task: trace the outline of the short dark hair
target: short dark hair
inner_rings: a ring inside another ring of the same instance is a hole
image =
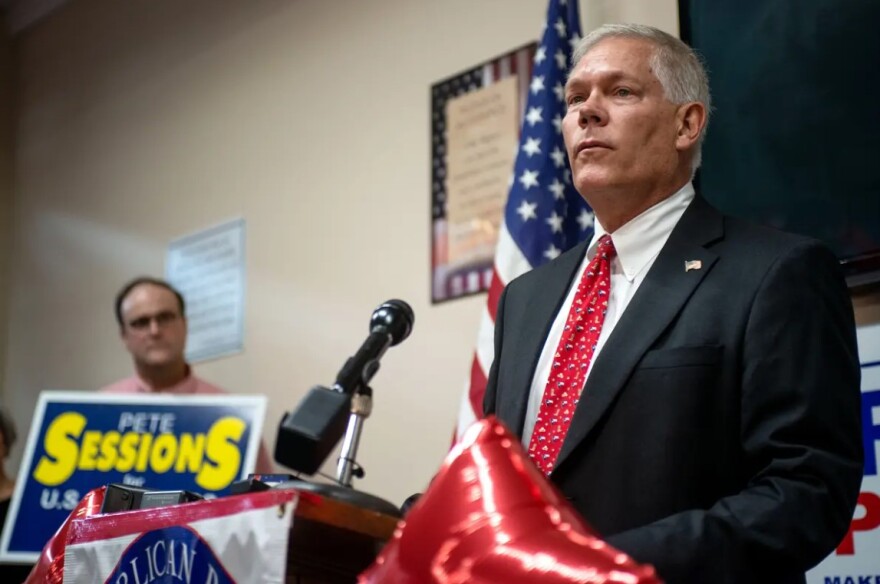
[[[3,442],[5,446],[7,457],[15,442],[17,437],[16,430],[12,419],[2,410],[0,410],[0,435],[2,435]]]
[[[115,300],[115,313],[117,321],[120,327],[124,329],[124,322],[122,314],[122,305],[125,299],[132,290],[138,286],[143,285],[154,285],[165,289],[173,293],[177,299],[181,316],[185,318],[185,303],[183,295],[167,281],[149,276],[140,276],[128,282],[118,293]]]

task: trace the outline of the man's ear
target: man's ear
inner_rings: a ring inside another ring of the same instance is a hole
[[[677,130],[676,143],[676,148],[681,151],[689,150],[696,144],[706,124],[707,118],[707,114],[705,106],[699,102],[689,102],[678,107],[676,114],[676,126]]]

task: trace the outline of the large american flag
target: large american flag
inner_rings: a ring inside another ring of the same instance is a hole
[[[482,316],[468,387],[462,399],[457,427],[458,438],[477,419],[482,416],[482,402],[488,374],[494,355],[494,324],[498,300],[506,283],[532,268],[547,262],[593,234],[593,212],[572,186],[571,174],[561,132],[562,119],[565,114],[564,88],[570,64],[572,49],[580,39],[580,24],[577,0],[550,0],[541,41],[535,54],[528,94],[521,130],[520,143],[496,250],[493,273],[486,307]]]

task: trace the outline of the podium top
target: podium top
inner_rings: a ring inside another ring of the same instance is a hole
[[[384,542],[391,538],[396,528],[398,518],[308,491],[299,491],[300,499],[295,512],[295,518],[302,518],[349,531]]]

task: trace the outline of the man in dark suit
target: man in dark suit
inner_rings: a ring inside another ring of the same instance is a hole
[[[574,184],[596,213],[596,237],[510,283],[500,300],[496,320],[495,355],[483,407],[519,435],[535,461],[609,544],[654,567],[668,583],[709,583],[804,582],[804,572],[824,558],[844,536],[852,517],[862,476],[859,371],[851,302],[834,255],[817,242],[721,216],[690,185],[710,109],[707,77],[695,54],[679,40],[650,27],[619,25],[600,28],[581,40],[565,91],[568,109],[562,123]],[[581,326],[581,308],[600,319]]]

